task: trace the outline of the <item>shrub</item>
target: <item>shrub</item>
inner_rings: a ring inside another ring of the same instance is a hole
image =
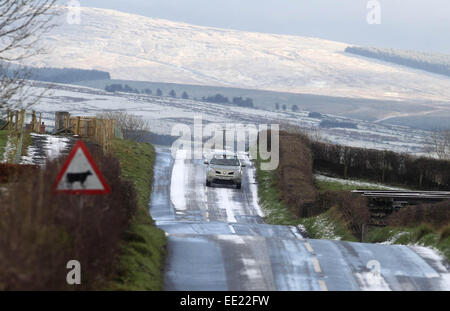
[[[417,229],[415,232],[414,240],[417,242],[419,241],[425,236],[429,234],[434,232],[434,231],[431,225],[427,224],[421,224]]]
[[[361,237],[363,225],[368,225],[370,214],[367,205],[367,200],[363,197],[352,194],[348,192],[343,192],[327,191],[319,194],[316,206],[317,211],[322,212],[333,207],[341,216],[346,225],[351,231],[355,237]]]
[[[55,195],[52,191],[52,184],[63,163],[63,159],[47,162],[46,167],[13,184],[9,185],[7,191],[0,193],[0,290],[58,290],[73,289],[66,284],[67,262],[71,260],[79,260],[82,268],[82,284],[76,289],[93,289],[108,281],[113,272],[113,268],[122,235],[127,229],[136,211],[136,195],[132,184],[119,178],[120,174],[119,162],[115,158],[103,154],[100,147],[89,145],[88,147],[112,190],[112,194],[100,196],[77,196],[61,194]]]
[[[312,158],[310,148],[308,144],[308,140],[306,136],[284,132],[280,132],[280,164],[276,173],[277,183],[281,200],[293,208],[297,216],[302,217],[310,217],[319,214],[314,208],[314,204],[316,199],[316,191],[313,180],[312,169]]]
[[[450,237],[450,225],[448,225],[442,229],[440,235],[439,240],[442,241]]]
[[[405,227],[412,226],[418,226],[423,223],[427,223],[438,229],[442,228],[446,226],[450,223],[450,201],[433,204],[423,204],[415,206],[408,206],[394,213],[387,218],[386,221],[388,225],[393,226]]]
[[[118,126],[122,131],[124,138],[129,140],[138,141],[145,137],[146,132],[148,132],[149,128],[149,123],[141,117],[125,112],[116,111],[116,112],[111,111],[107,112],[102,112],[96,116],[101,119],[106,119],[115,120]]]

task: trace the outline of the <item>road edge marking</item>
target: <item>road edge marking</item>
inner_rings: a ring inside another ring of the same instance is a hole
[[[317,257],[313,257],[312,260],[315,272],[317,273],[321,273],[322,271],[318,260]]]
[[[309,244],[311,243],[305,242],[304,244],[306,248],[310,253],[314,253],[314,251],[311,245]]]
[[[322,291],[328,291],[328,289],[325,281],[323,280],[319,280],[318,282],[320,287]]]

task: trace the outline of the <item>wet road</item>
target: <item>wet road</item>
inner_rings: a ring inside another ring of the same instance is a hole
[[[337,241],[304,239],[295,227],[266,225],[263,221],[263,213],[257,201],[257,187],[254,177],[255,171],[251,162],[247,160],[242,190],[224,186],[205,187],[206,168],[202,161],[186,159],[186,153],[179,152],[174,160],[169,150],[157,149],[154,184],[151,207],[151,213],[157,224],[168,236],[168,256],[166,265],[165,284],[167,290],[329,290],[450,290],[450,273],[437,255],[428,249],[417,247],[412,248],[407,246],[354,243]]]

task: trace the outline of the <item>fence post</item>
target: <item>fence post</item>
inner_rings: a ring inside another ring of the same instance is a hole
[[[68,133],[68,129],[70,120],[69,121],[69,116],[67,116],[66,115],[64,124],[65,130],[65,135],[69,134]]]
[[[74,134],[81,136],[82,136],[80,133],[80,126],[81,118],[79,115],[77,118],[76,133]]]
[[[36,112],[34,111],[32,111],[32,115],[31,128],[33,132],[38,132],[37,127],[37,121]]]
[[[7,118],[8,126],[8,130],[11,131],[12,127],[12,122],[11,113],[10,109],[7,109]]]
[[[18,130],[19,128],[19,123],[18,125],[19,119],[19,111],[16,110],[15,113],[15,130]]]
[[[23,142],[24,131],[25,115],[25,111],[23,108],[20,112],[20,138],[18,143],[16,147],[16,152],[14,162],[16,164],[20,164],[22,154]]]
[[[42,118],[42,113],[40,113],[39,118],[38,129],[38,133],[42,134],[41,133]]]

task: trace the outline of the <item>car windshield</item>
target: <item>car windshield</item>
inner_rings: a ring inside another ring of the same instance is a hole
[[[210,164],[214,165],[229,166],[239,166],[240,164],[238,159],[231,159],[219,158],[215,158],[211,160]]]

